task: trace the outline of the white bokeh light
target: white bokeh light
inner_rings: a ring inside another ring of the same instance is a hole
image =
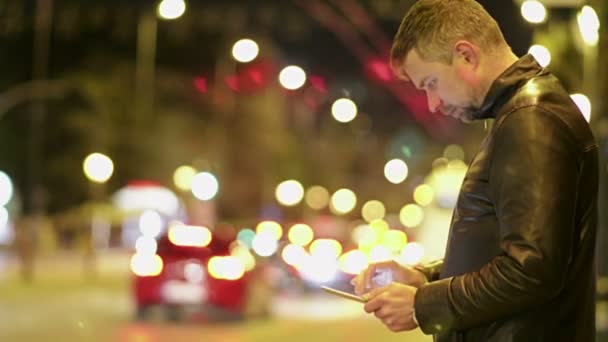
[[[279,76],[279,81],[281,85],[285,88],[289,90],[297,90],[305,84],[306,80],[306,74],[303,69],[297,66],[286,66],[280,73]]]
[[[581,36],[586,44],[590,46],[595,46],[598,44],[599,38],[600,21],[598,16],[596,12],[592,7],[585,5],[577,15],[577,20]]]
[[[157,12],[159,17],[163,19],[170,20],[176,19],[180,17],[185,13],[186,9],[186,4],[184,0],[164,0],[158,5]]]
[[[92,181],[98,183],[103,183],[107,181],[112,175],[114,170],[114,166],[112,160],[107,156],[103,154],[99,153],[92,153],[86,157],[83,163],[83,170],[87,178]]]
[[[411,242],[406,245],[403,249],[400,258],[400,262],[404,263],[408,265],[415,265],[421,262],[424,256],[424,247],[420,244],[416,242]]]
[[[404,182],[408,175],[408,167],[406,163],[402,160],[398,159],[393,159],[386,163],[384,171],[385,176],[388,181],[394,184],[398,184]]]
[[[330,207],[331,211],[335,213],[340,215],[348,213],[354,209],[357,202],[357,198],[355,194],[352,190],[348,189],[339,189],[331,196],[330,203]]]
[[[275,237],[273,233],[269,231],[265,231],[258,234],[254,237],[252,244],[252,248],[257,255],[264,257],[268,257],[272,255],[277,251],[278,247],[278,242]]]
[[[259,48],[258,44],[254,41],[250,39],[241,39],[234,44],[232,50],[232,54],[235,60],[240,62],[245,63],[252,61],[258,56],[259,52]]]
[[[147,210],[142,213],[139,219],[139,228],[142,234],[143,235],[149,237],[154,238],[160,234],[163,225],[163,221],[159,213],[153,210]]]
[[[350,121],[354,120],[357,115],[358,110],[356,105],[351,99],[345,98],[340,98],[334,102],[331,109],[332,115],[337,121],[344,123],[350,122]]]
[[[587,122],[590,122],[592,110],[592,107],[591,102],[588,97],[582,94],[574,94],[570,95],[571,98],[575,103],[581,112]]]
[[[534,57],[537,61],[542,67],[545,67],[549,65],[551,61],[551,54],[550,52],[545,46],[536,44],[530,47],[528,52],[534,56]]]
[[[135,249],[138,254],[147,255],[152,255],[156,254],[157,248],[157,244],[156,240],[152,237],[143,235],[145,236],[140,236],[136,241],[135,245]]]
[[[304,189],[300,182],[293,180],[288,180],[279,184],[276,189],[275,194],[277,201],[283,205],[288,206],[293,206],[301,202],[304,196]]]
[[[1,171],[0,172],[0,207],[5,205],[9,203],[13,195],[13,185],[11,180],[9,176],[5,173]]]
[[[531,23],[537,24],[541,23],[545,21],[547,16],[547,11],[545,7],[541,2],[534,0],[527,0],[522,3],[521,8],[521,13],[525,20]]]
[[[192,180],[192,192],[195,197],[201,200],[210,200],[214,198],[217,194],[219,189],[219,184],[217,178],[212,174],[208,172],[201,172],[194,176]]]

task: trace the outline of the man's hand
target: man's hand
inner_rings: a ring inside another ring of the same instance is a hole
[[[397,283],[393,283],[384,287],[375,289],[364,295],[368,302],[364,305],[365,312],[372,313],[379,319],[393,332],[412,330],[418,326],[413,319],[414,299],[417,288],[412,286]]]
[[[378,288],[394,282],[412,286],[418,288],[427,282],[426,278],[423,273],[413,268],[401,265],[394,261],[388,261],[386,262],[376,263],[371,265],[357,276],[351,280],[351,284],[355,287],[354,290],[356,294],[361,295],[375,288]],[[378,277],[383,278],[391,278],[385,283],[378,282]],[[388,277],[382,277],[383,275]]]

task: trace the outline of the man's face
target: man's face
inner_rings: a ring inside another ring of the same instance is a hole
[[[423,60],[417,51],[414,49],[407,54],[403,64],[398,71],[400,78],[411,81],[417,88],[425,91],[427,96],[428,106],[431,112],[435,112],[439,111],[445,115],[453,117],[469,123],[473,118],[473,114],[479,109],[474,106],[475,101],[474,90],[470,81],[471,71],[465,64],[467,63],[454,58],[453,64],[449,65],[439,62],[428,62]]]

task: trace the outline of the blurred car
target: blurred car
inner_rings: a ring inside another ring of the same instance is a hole
[[[144,319],[149,317],[153,308],[161,307],[169,320],[176,320],[182,317],[186,311],[201,315],[204,320],[228,320],[243,319],[248,314],[265,312],[265,308],[260,308],[256,312],[248,306],[250,289],[256,281],[256,270],[248,262],[253,262],[253,257],[244,249],[234,252],[236,234],[226,234],[225,230],[219,230],[212,233],[205,227],[176,224],[171,226],[155,239],[143,237],[136,244],[136,253],[132,256],[131,267],[133,274],[133,293],[135,301],[137,318]]]

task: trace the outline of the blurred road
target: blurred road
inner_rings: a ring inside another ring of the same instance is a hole
[[[418,332],[393,334],[374,318],[362,312],[360,304],[327,295],[318,295],[306,298],[277,298],[273,305],[274,317],[268,319],[226,323],[184,322],[171,324],[154,318],[149,324],[133,321],[133,308],[129,293],[129,283],[123,256],[110,256],[100,259],[97,280],[85,280],[78,257],[65,256],[60,258],[44,258],[38,262],[37,281],[30,285],[25,285],[16,278],[16,268],[8,260],[0,269],[0,341],[123,341],[127,342],[230,341],[256,342],[261,341],[286,341],[292,342],[307,341],[321,342],[340,341],[374,341],[427,342],[433,339]]]

